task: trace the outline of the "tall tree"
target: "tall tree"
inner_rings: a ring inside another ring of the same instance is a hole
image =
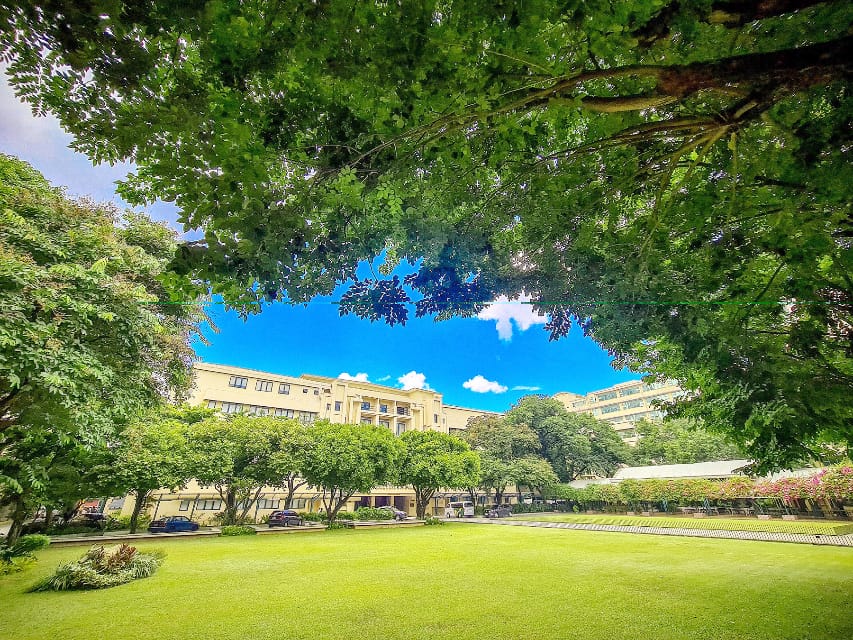
[[[166,265],[175,252],[176,238],[172,232],[137,213],[120,217],[113,208],[68,199],[25,163],[0,154],[0,388],[0,483],[15,515],[11,537],[15,537],[26,511],[24,504],[45,485],[52,462],[68,457],[77,447],[88,448],[103,442],[133,415],[172,394],[180,396],[190,382],[192,354],[189,344],[198,314],[192,306],[156,304],[168,298],[164,287]]]
[[[271,470],[271,485],[286,490],[284,509],[290,509],[297,490],[308,483],[302,475],[306,456],[311,443],[310,427],[295,420],[279,419],[278,439],[272,450],[269,463]]]
[[[474,450],[481,454],[481,469],[479,486],[483,488],[487,495],[494,491],[496,503],[501,503],[508,487],[512,485],[538,487],[548,483],[554,472],[548,475],[550,464],[539,455],[542,447],[539,437],[527,424],[519,421],[512,421],[507,417],[479,416],[470,420],[464,437]]]
[[[675,419],[663,423],[643,420],[636,424],[637,433],[640,438],[638,444],[632,451],[632,464],[639,465],[679,464],[721,460],[740,459],[744,457],[744,452],[723,435],[705,430],[702,425],[681,419]]]
[[[621,464],[630,459],[629,449],[609,423],[599,420],[588,414],[569,413],[558,400],[536,396],[528,396],[523,398],[506,413],[506,421],[512,425],[520,425],[536,433],[541,444],[542,455],[548,460],[561,481],[568,482],[584,475],[611,476]]]
[[[205,228],[204,239],[186,244],[174,265],[178,273],[191,273],[240,307],[280,297],[299,303],[355,277],[358,261],[385,252],[387,273],[399,260],[423,260],[405,285],[397,279],[357,281],[342,300],[341,312],[405,323],[413,300],[417,315],[471,315],[499,295],[531,297],[554,338],[566,335],[574,320],[629,367],[676,379],[690,392],[679,411],[729,429],[767,467],[791,463],[821,438],[853,440],[850,398],[853,382],[850,196],[851,2],[831,1],[640,0],[628,3],[461,0],[422,3],[222,1],[186,3],[148,2],[12,2],[0,15],[0,42],[14,87],[38,111],[53,111],[75,136],[76,146],[97,160],[134,159],[140,168],[123,192],[137,202],[158,197],[178,202],[186,225]]]
[[[311,444],[304,463],[304,477],[311,485],[321,488],[324,508],[330,523],[334,522],[339,511],[356,492],[369,492],[377,485],[395,478],[399,472],[399,460],[402,449],[400,442],[387,429],[369,425],[339,425],[321,421],[311,428]]]
[[[283,430],[281,421],[272,417],[258,417],[236,414],[227,416],[216,416],[190,425],[187,429],[187,450],[188,474],[203,485],[213,485],[224,505],[222,524],[231,525],[243,522],[265,486],[274,485],[280,478],[279,470],[273,464],[273,456],[282,442]]]
[[[188,460],[189,451],[186,440],[186,432],[188,427],[212,416],[212,411],[197,407],[164,407],[140,416],[124,430],[111,449],[106,464],[101,467],[101,474],[106,478],[110,478],[122,491],[133,495],[135,501],[130,521],[130,533],[135,533],[138,525],[139,515],[147,505],[151,494],[158,489],[167,488],[174,489],[184,484],[192,477]]]
[[[399,480],[401,484],[413,485],[415,493],[416,514],[421,520],[425,517],[427,506],[437,490],[441,488],[464,488],[476,484],[479,477],[479,457],[465,442],[454,436],[433,431],[407,431],[400,438],[402,449],[400,460]]]

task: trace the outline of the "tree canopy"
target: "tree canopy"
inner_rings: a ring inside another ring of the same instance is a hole
[[[399,464],[402,448],[400,441],[386,428],[370,425],[331,424],[325,421],[318,421],[310,430],[310,444],[303,462],[302,476],[312,485],[322,489],[322,500],[329,522],[333,523],[339,511],[356,492],[368,493],[379,484],[394,480],[399,473]]]
[[[464,488],[476,485],[479,478],[479,458],[464,441],[454,436],[434,431],[405,431],[400,438],[402,448],[399,464],[399,482],[413,486],[415,493],[416,516],[421,519],[425,517],[427,506],[437,490],[441,488]]]
[[[631,462],[636,465],[684,464],[720,460],[743,459],[744,453],[722,434],[711,432],[703,428],[701,424],[692,423],[682,419],[675,419],[664,423],[642,420],[635,425],[639,439],[637,445],[631,452]]]
[[[122,192],[137,202],[158,197],[178,203],[185,226],[204,229],[204,239],[185,244],[173,268],[208,283],[237,307],[279,298],[301,303],[353,278],[340,312],[400,324],[414,303],[417,315],[470,315],[498,296],[530,296],[554,339],[565,335],[575,320],[624,365],[674,379],[691,392],[679,412],[730,428],[750,455],[776,467],[803,456],[819,437],[851,440],[851,259],[849,129],[852,4],[845,1],[639,0],[631,3],[461,0],[408,3],[213,0],[73,3],[60,0],[38,4],[13,2],[0,13],[0,44],[15,89],[39,111],[52,111],[75,136],[75,146],[95,160],[133,159],[140,168]],[[405,279],[356,280],[357,263],[385,252],[387,275],[400,260],[419,261],[418,271]],[[178,298],[189,290],[181,279],[171,291]]]
[[[142,409],[164,401],[169,394],[180,396],[190,384],[192,353],[189,345],[197,316],[193,307],[155,304],[166,294],[162,281],[166,263],[172,258],[176,243],[174,233],[136,213],[120,218],[112,208],[68,199],[27,164],[0,154],[0,402],[0,498],[15,503],[15,533],[27,503],[42,489],[58,462],[81,458],[80,449],[89,449],[103,442]]]
[[[505,420],[512,427],[530,430],[537,435],[543,456],[550,464],[561,481],[566,482],[588,475],[603,477],[612,476],[620,464],[626,463],[631,457],[630,450],[610,424],[585,413],[569,413],[558,400],[536,396],[525,396],[506,413]]]
[[[185,484],[192,476],[190,459],[191,455],[186,440],[188,427],[211,417],[212,411],[199,407],[180,407],[166,406],[147,412],[132,422],[104,452],[104,459],[98,470],[100,476],[116,485],[118,495],[133,494],[135,501],[129,524],[130,533],[136,533],[140,513],[147,507],[149,498],[154,491],[163,488],[175,489]]]

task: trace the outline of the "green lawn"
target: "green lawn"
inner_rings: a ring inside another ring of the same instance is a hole
[[[675,538],[567,530],[453,524],[437,527],[222,538],[161,540],[139,547],[164,549],[169,557],[154,577],[104,591],[26,594],[25,589],[61,561],[78,557],[85,549],[78,546],[41,551],[39,563],[25,573],[0,578],[0,639],[24,640],[109,638],[113,640],[179,638],[188,640],[309,639],[385,640],[514,638],[527,640],[582,639],[836,639],[853,637],[853,549],[714,539]]]
[[[832,535],[843,535],[853,533],[853,524],[841,522],[762,520],[755,518],[723,518],[715,516],[706,518],[649,516],[601,515],[573,514],[552,514],[533,513],[516,515],[514,519],[534,521],[565,522],[583,524],[603,524],[610,525],[697,529],[715,529],[720,530]]]

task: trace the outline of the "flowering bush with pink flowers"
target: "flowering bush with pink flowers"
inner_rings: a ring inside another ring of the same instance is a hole
[[[706,500],[732,500],[751,497],[779,498],[790,504],[799,499],[853,501],[853,466],[848,465],[818,470],[813,476],[783,478],[772,481],[753,480],[747,477],[735,477],[720,481],[701,479],[670,479],[626,480],[618,484],[590,485],[582,489],[565,488],[558,497],[575,500],[581,503],[602,502],[609,504],[634,504],[641,502],[697,503]]]

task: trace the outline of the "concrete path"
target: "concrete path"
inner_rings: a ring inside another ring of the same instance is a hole
[[[853,535],[799,534],[741,531],[671,528],[648,526],[629,526],[538,521],[511,519],[463,518],[453,518],[446,521],[451,522],[513,526],[521,526],[556,529],[569,529],[659,535],[750,540],[847,547],[853,547]]]

